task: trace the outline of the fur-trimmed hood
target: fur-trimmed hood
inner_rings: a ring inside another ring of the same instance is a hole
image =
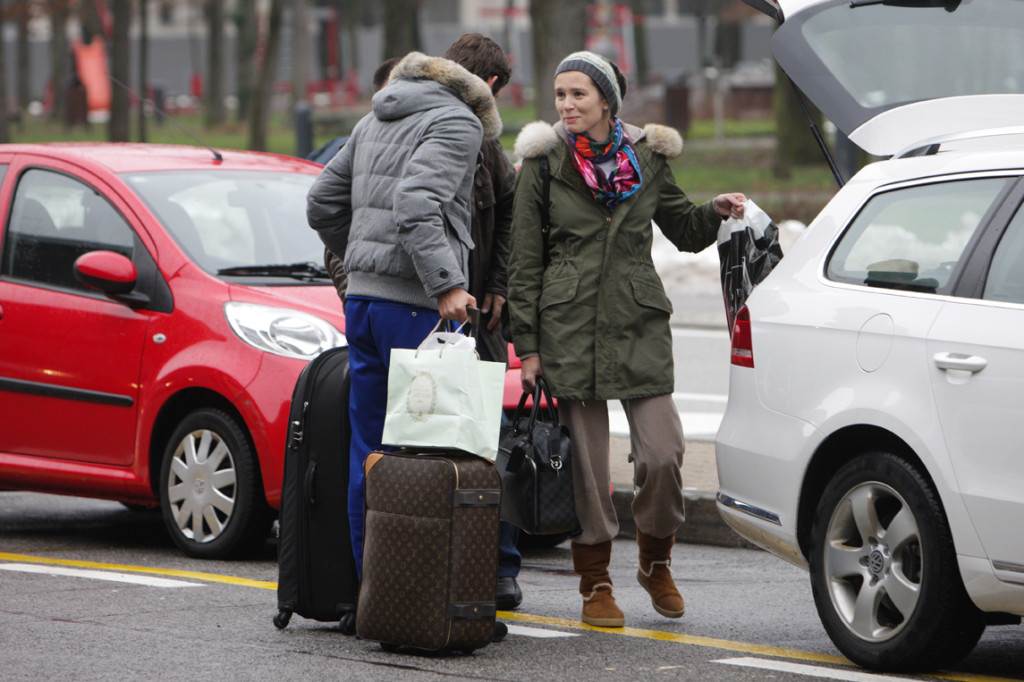
[[[497,138],[502,132],[502,122],[490,87],[481,79],[453,61],[438,57],[431,57],[418,52],[412,52],[407,55],[392,69],[388,85],[373,97],[374,114],[384,121],[406,116],[413,113],[438,106],[438,98],[426,93],[415,92],[404,86],[409,82],[432,81],[454,93],[460,100],[467,104],[480,121],[486,138]]]
[[[536,158],[551,152],[567,134],[562,123],[558,122],[553,126],[541,120],[525,125],[517,137],[514,148],[514,153],[517,159]],[[670,159],[681,155],[683,148],[683,139],[679,132],[670,127],[657,124],[648,124],[642,129],[624,122],[625,132],[635,144],[643,140],[650,146],[651,150]]]

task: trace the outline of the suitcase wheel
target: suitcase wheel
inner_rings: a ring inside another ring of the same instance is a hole
[[[342,633],[350,636],[355,635],[356,629],[356,619],[354,613],[345,613],[340,619],[339,624],[339,628]]]
[[[282,609],[274,616],[273,621],[274,624],[277,629],[282,630],[288,626],[292,615],[291,611]]]

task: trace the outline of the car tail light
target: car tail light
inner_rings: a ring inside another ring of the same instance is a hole
[[[521,368],[522,365],[520,360],[515,352],[514,347],[512,343],[508,343],[508,365],[509,369],[516,369]]]
[[[731,364],[737,366],[753,368],[754,362],[749,309],[745,306],[740,309],[735,319],[732,331]]]

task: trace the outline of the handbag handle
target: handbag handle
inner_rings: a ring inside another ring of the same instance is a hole
[[[554,408],[554,401],[547,383],[542,375],[537,377],[532,394],[525,391],[522,393],[513,418],[513,433],[519,433],[520,420],[524,411],[526,400],[532,395],[533,399],[526,431],[531,443],[533,428],[539,415],[542,396],[546,400],[548,415],[552,424],[559,425],[557,412]]]

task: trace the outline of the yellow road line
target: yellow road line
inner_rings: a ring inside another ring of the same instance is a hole
[[[843,657],[764,645],[665,631],[626,627],[620,628],[604,628],[591,626],[576,620],[563,618],[502,611],[498,613],[502,619],[548,625],[629,637],[676,643],[758,655],[820,663],[845,665],[849,665],[849,661]]]
[[[7,553],[0,552],[0,561],[5,561],[53,565],[137,573],[188,578],[214,583],[218,583],[271,590],[276,590],[277,586],[276,582],[254,580],[245,578],[195,571],[166,568],[156,568],[141,566],[104,563],[87,561],[62,559]]]
[[[764,656],[851,667],[851,663],[843,657],[779,647],[674,632],[637,628],[603,628],[591,626],[573,619],[505,611],[498,611],[499,617],[504,620],[558,627],[707,648]],[[0,552],[0,561],[45,564],[189,578],[202,581],[276,591],[277,583],[196,571],[53,558]],[[993,677],[966,673],[938,673],[928,677],[957,682],[1014,682],[1014,678]]]

